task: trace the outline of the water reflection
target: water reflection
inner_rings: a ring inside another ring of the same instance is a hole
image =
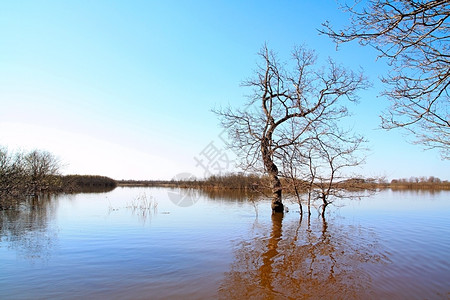
[[[90,194],[97,193],[95,194],[107,193],[112,191],[117,187],[111,186],[84,186],[79,188],[78,188],[76,192],[74,194]]]
[[[235,189],[228,190],[212,189],[203,189],[199,191],[201,196],[206,197],[211,200],[216,200],[232,202],[238,202],[242,203],[249,200],[258,200],[261,198],[261,194],[254,191],[243,190]]]
[[[231,194],[217,193],[210,196],[186,190],[149,188],[119,188],[108,194],[65,195],[53,198],[30,199],[19,210],[0,211],[0,299],[116,298],[149,299],[217,299],[301,299],[305,298],[348,299],[444,299],[449,297],[450,243],[450,193],[428,194],[384,191],[363,201],[348,201],[339,209],[329,210],[327,219],[318,218],[313,213],[311,220],[292,212],[271,216],[270,199],[256,201],[258,208],[254,214],[253,203],[241,201],[245,194],[235,198]],[[169,197],[169,192],[198,197],[195,206],[185,207],[177,206]]]
[[[396,187],[392,187],[390,190],[395,193],[399,195],[403,195],[420,196],[438,195],[442,195],[449,192],[447,190],[433,189],[408,189]]]
[[[220,298],[227,299],[293,299],[312,298],[317,299],[338,297],[343,299],[373,297],[371,282],[371,274],[375,269],[377,265],[381,266],[388,261],[386,256],[382,255],[371,234],[354,227],[335,225],[331,225],[323,218],[286,222],[281,214],[273,214],[270,233],[265,231],[264,226],[257,224],[253,228],[253,239],[238,243],[235,252],[235,257],[229,272],[227,272],[219,290]]]
[[[31,197],[21,203],[20,207],[15,209],[0,211],[0,236],[1,246],[7,245],[7,247],[15,250],[17,254],[25,258],[34,259],[48,259],[51,253],[57,238],[57,230],[50,225],[52,219],[54,219],[57,208],[57,202],[54,196],[47,196]]]

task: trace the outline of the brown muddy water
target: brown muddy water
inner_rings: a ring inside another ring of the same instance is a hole
[[[283,216],[271,216],[270,205],[266,199],[251,203],[243,194],[207,194],[196,191],[155,188],[118,188],[110,193],[66,195],[43,199],[33,208],[25,205],[19,211],[0,211],[0,299],[269,299],[450,299],[450,192],[396,192],[387,190],[361,200],[343,200],[330,207],[325,219],[320,218],[314,209],[311,218],[300,218],[296,204],[288,204],[290,211]]]

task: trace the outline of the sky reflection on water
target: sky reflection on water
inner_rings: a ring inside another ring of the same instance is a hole
[[[190,191],[190,196],[195,197],[194,205],[186,207],[176,206],[168,196],[169,189],[155,188],[119,188],[109,193],[69,195],[44,199],[33,209],[25,207],[20,211],[0,211],[0,299],[57,298],[161,299],[202,299],[221,298],[226,299],[251,298],[258,299],[329,298],[364,299],[393,298],[444,299],[450,297],[450,192],[424,193],[383,191],[373,197],[343,202],[341,207],[330,207],[326,219],[319,218],[314,210],[311,218],[300,217],[294,204],[288,204],[292,210],[282,218],[271,215],[270,205],[265,199],[255,204],[247,201],[245,195],[217,194]],[[145,209],[139,208],[136,198],[147,200]],[[169,190],[173,193],[183,193],[179,190]]]

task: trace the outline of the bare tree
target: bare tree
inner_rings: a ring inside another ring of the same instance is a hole
[[[27,180],[29,188],[31,194],[36,195],[43,191],[44,191],[54,184],[53,180],[57,180],[56,175],[59,175],[60,164],[58,159],[51,153],[46,151],[35,150],[24,156],[24,161],[25,171],[28,177]]]
[[[286,157],[291,153],[293,148],[302,150],[302,145],[312,138],[311,133],[322,124],[333,123],[347,115],[347,108],[341,102],[358,100],[354,92],[367,86],[367,82],[361,73],[356,74],[341,67],[329,58],[326,68],[316,68],[316,56],[314,52],[303,47],[296,48],[292,53],[292,69],[287,69],[287,64],[279,62],[274,53],[264,46],[259,53],[263,63],[258,67],[255,77],[244,82],[244,86],[252,88],[253,93],[244,109],[229,109],[215,111],[221,118],[222,124],[228,131],[231,141],[229,146],[235,149],[239,156],[242,168],[265,173],[269,176],[272,193],[272,212],[283,212],[282,193],[283,187],[279,178],[288,172],[285,168]]]
[[[391,107],[381,117],[383,129],[403,128],[410,132],[414,138],[414,143],[420,144],[427,149],[434,148],[439,149],[443,159],[450,159],[450,123],[449,100],[450,68],[450,4],[448,0],[370,0],[361,4],[359,0],[352,6],[344,5],[342,9],[350,14],[350,25],[340,30],[334,30],[328,22],[323,24],[324,28],[321,32],[331,37],[338,45],[355,40],[362,45],[370,45],[379,51],[379,57],[386,58],[392,69],[382,80],[388,88],[383,92],[391,102]]]
[[[309,162],[307,166],[310,172],[305,179],[309,181],[308,198],[311,199],[311,194],[315,194],[314,199],[318,199],[322,202],[320,206],[322,218],[324,217],[327,206],[332,203],[335,199],[355,197],[354,193],[360,194],[362,188],[356,186],[356,191],[354,186],[349,186],[349,180],[355,177],[360,178],[362,177],[353,175],[347,171],[350,168],[360,166],[364,161],[364,157],[360,152],[366,149],[362,147],[365,141],[363,137],[358,135],[353,134],[348,130],[343,130],[334,126],[328,126],[320,131],[315,130],[315,137],[312,141],[310,153],[308,159]]]
[[[65,188],[68,188],[70,177],[63,182],[59,173],[60,165],[59,160],[53,155],[46,151],[36,150],[26,153],[21,152],[11,153],[5,148],[0,146],[0,211],[9,209],[22,202],[27,200],[30,196],[34,196],[33,199],[38,199],[41,193],[54,192],[62,187],[62,183],[66,185]]]
[[[21,154],[11,154],[6,148],[0,147],[0,198],[8,196],[17,196],[23,183],[25,171],[23,165],[23,158]]]
[[[319,208],[323,217],[327,206],[337,199],[359,197],[367,187],[359,184],[364,181],[361,176],[350,173],[351,168],[363,165],[365,157],[362,153],[367,149],[363,147],[366,141],[362,136],[355,134],[349,129],[344,130],[336,123],[347,114],[343,114],[336,119],[316,124],[310,128],[307,139],[300,144],[294,144],[290,147],[285,149],[285,154],[283,162],[283,177],[287,178],[289,185],[289,189],[293,191],[302,212],[301,200],[306,200],[309,216],[311,212],[311,206],[316,199],[321,201]],[[354,178],[358,178],[359,182],[353,182]]]

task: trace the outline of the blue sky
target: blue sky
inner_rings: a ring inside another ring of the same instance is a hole
[[[449,180],[449,162],[441,161],[436,151],[423,151],[420,147],[407,143],[407,138],[397,131],[387,132],[379,129],[379,115],[388,104],[385,99],[377,97],[381,87],[378,77],[388,69],[384,61],[376,61],[376,53],[371,49],[352,44],[343,46],[338,51],[328,37],[318,35],[317,28],[327,19],[337,26],[346,22],[346,16],[338,10],[336,1],[318,1],[4,1],[0,11],[0,144],[12,150],[45,149],[57,155],[65,165],[63,173],[97,174],[119,179],[170,179],[180,173],[186,172],[202,177],[206,171],[231,171],[232,154],[224,149],[218,120],[210,110],[214,107],[243,104],[249,91],[240,86],[241,81],[251,76],[257,62],[256,54],[265,42],[282,57],[287,57],[294,46],[304,44],[316,51],[321,60],[331,57],[351,69],[363,68],[374,87],[362,92],[360,104],[351,108],[355,114],[349,121],[356,131],[366,136],[371,149],[365,166],[357,171],[367,176],[385,176],[392,178],[433,175]],[[216,156],[204,169],[197,161],[202,160],[205,166],[214,149]]]

